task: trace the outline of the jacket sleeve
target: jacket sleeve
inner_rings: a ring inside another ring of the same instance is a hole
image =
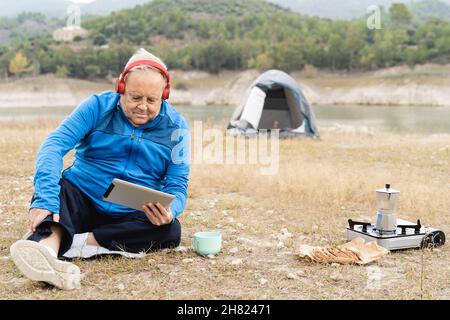
[[[34,184],[34,200],[29,208],[35,208],[46,209],[55,214],[59,214],[60,210],[60,204],[59,199],[60,187],[59,183],[63,166],[63,159],[66,154],[76,146],[95,125],[99,114],[99,104],[98,99],[94,94],[75,108],[75,110],[61,123],[57,129],[50,133],[37,152],[35,167]]]
[[[171,160],[166,171],[166,175],[163,181],[163,187],[161,191],[177,196],[172,202],[170,207],[174,217],[174,219],[180,215],[184,211],[186,203],[190,166],[190,136],[189,129],[185,123],[183,128],[175,130],[172,135],[172,141],[177,141],[177,144],[173,147],[171,155]]]

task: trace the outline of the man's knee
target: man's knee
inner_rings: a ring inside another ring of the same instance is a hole
[[[173,220],[175,221],[165,226],[168,227],[167,236],[167,242],[173,243],[172,244],[172,246],[176,246],[175,247],[179,245],[181,241],[181,225],[177,218]]]

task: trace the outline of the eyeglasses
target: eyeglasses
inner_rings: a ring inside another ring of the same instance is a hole
[[[127,99],[130,103],[137,104],[145,103],[149,105],[153,105],[157,104],[162,100],[160,99],[156,99],[153,97],[149,97],[143,96],[139,94],[132,92],[128,92],[126,93]]]

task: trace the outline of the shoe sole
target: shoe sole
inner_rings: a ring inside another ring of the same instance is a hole
[[[34,233],[31,231],[27,231],[27,232],[22,238],[22,240],[26,240]]]
[[[28,278],[35,281],[40,281],[48,283],[58,288],[65,290],[71,290],[80,288],[81,274],[80,269],[75,265],[71,263],[59,260],[52,256],[46,247],[36,242],[27,240],[19,240],[12,245],[10,249],[11,257],[18,269]]]

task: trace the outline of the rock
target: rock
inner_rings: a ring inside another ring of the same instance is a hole
[[[210,259],[214,259],[217,257],[215,255],[211,254],[206,257]]]
[[[288,230],[287,228],[282,228],[279,233],[275,234],[272,235],[272,238],[279,240],[284,240],[292,237],[292,235]]]
[[[234,247],[230,249],[229,252],[229,253],[234,254],[238,252],[239,250],[239,248],[238,247]]]
[[[210,262],[213,266],[214,265],[217,263],[215,260],[210,260]]]
[[[288,279],[292,279],[294,280],[298,279],[298,275],[297,275],[293,273],[288,273],[287,276]]]
[[[234,258],[230,257],[226,257],[228,258],[225,258],[225,261],[230,264],[233,265],[238,265],[242,264],[242,259]]]
[[[184,253],[188,252],[188,248],[184,246],[178,246],[178,247],[174,249],[174,251]]]
[[[242,264],[242,259],[233,259],[231,262],[232,265],[238,265]]]
[[[191,263],[195,260],[191,258],[190,258],[186,258],[181,261],[184,263]]]
[[[292,237],[292,235],[288,230],[287,228],[284,228],[280,230],[280,235],[284,236],[282,237],[284,238],[288,238]]]
[[[301,270],[297,270],[296,273],[297,276],[302,277],[306,277],[306,275],[305,271]]]
[[[260,277],[259,282],[261,285],[265,285],[268,281],[268,280],[264,278],[261,278]]]
[[[335,271],[336,272],[333,272],[330,276],[331,279],[337,282],[338,281],[342,280],[343,279],[341,274],[340,273]]]
[[[123,283],[119,283],[116,287],[117,289],[121,291],[125,289],[125,285]]]
[[[198,216],[198,217],[202,216],[202,213],[198,211],[193,211],[190,213],[192,217],[193,215],[194,217]]]
[[[337,263],[333,262],[332,264],[331,262],[331,267],[337,267],[341,266]]]
[[[277,244],[277,248],[284,248],[285,246],[283,242],[281,241],[280,240]]]

